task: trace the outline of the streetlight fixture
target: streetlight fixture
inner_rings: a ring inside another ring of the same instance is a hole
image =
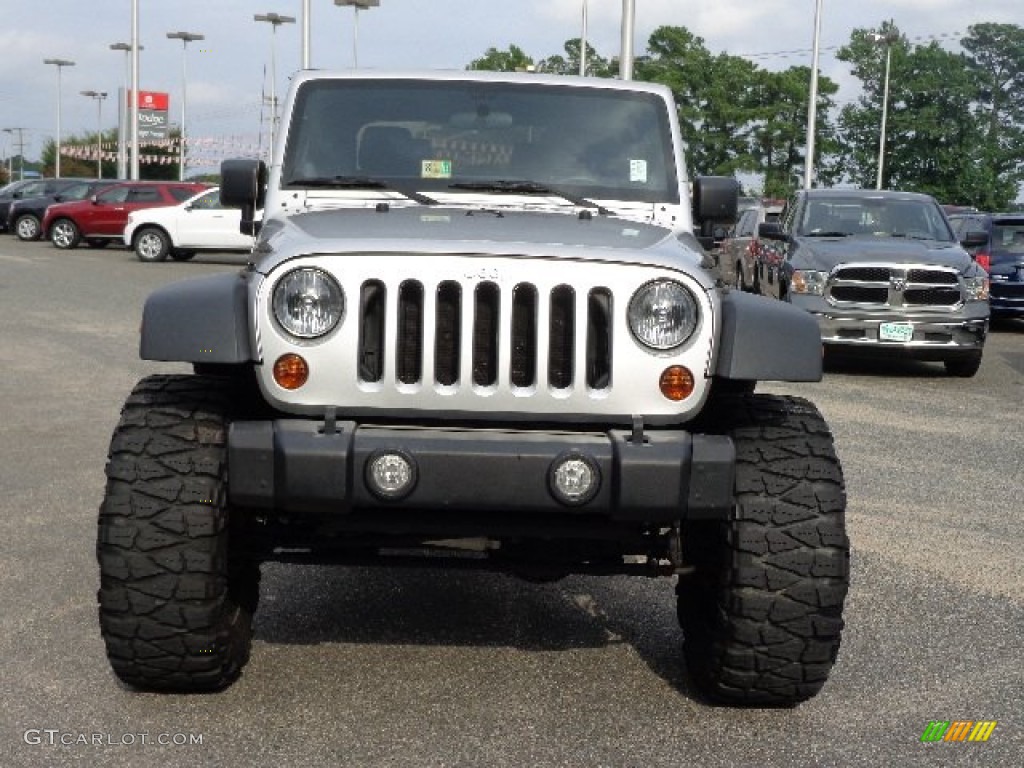
[[[205,36],[201,34],[182,31],[165,33],[168,39],[180,39],[182,43],[182,81],[181,112],[179,167],[179,180],[184,182],[185,176],[186,132],[187,79],[186,62],[187,58],[186,51],[189,42],[204,40]]]
[[[271,24],[272,28],[271,59],[271,108],[272,112],[271,119],[271,127],[270,150],[272,155],[276,137],[278,117],[276,90],[276,30],[281,24],[294,23],[296,18],[275,13],[255,14],[253,19],[258,22],[265,22]]]
[[[100,92],[93,90],[83,90],[79,94],[96,100],[98,109],[97,136],[97,179],[102,179],[102,102],[109,95],[105,92]]]
[[[111,50],[124,51],[126,64],[123,91],[123,95],[119,101],[118,140],[118,159],[117,178],[122,179],[127,178],[127,133],[128,117],[130,109],[130,89],[132,62],[131,55],[132,47],[130,43],[120,42],[108,45]],[[142,51],[145,46],[139,46]]]
[[[888,107],[892,44],[898,40],[898,36],[891,29],[885,33],[872,33],[869,38],[876,44],[885,46],[886,51],[884,76],[882,110],[880,130],[876,189],[882,189],[883,181],[884,157],[886,140]]]
[[[342,7],[350,6],[354,8],[353,47],[353,60],[354,68],[358,69],[358,22],[360,10],[367,10],[374,7],[379,7],[381,0],[335,0],[335,5]]]
[[[75,62],[70,60],[54,58],[44,59],[44,64],[55,66],[57,71],[57,115],[56,138],[55,169],[55,178],[60,178],[61,131],[61,100],[62,80],[61,73],[63,68],[69,66],[74,66]]]

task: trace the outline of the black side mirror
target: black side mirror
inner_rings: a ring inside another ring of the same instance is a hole
[[[778,222],[763,222],[758,225],[758,236],[765,239],[780,241],[786,241],[787,237]]]
[[[988,241],[988,233],[983,230],[967,230],[961,238],[960,243],[965,248],[977,248],[987,245]]]
[[[240,232],[249,235],[257,235],[262,223],[256,220],[255,211],[263,206],[267,181],[267,167],[263,161],[247,158],[237,158],[223,161],[221,167],[220,201],[224,207],[241,209]]]

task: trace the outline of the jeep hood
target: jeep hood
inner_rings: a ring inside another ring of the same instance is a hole
[[[451,254],[471,256],[509,256],[559,258],[638,263],[692,271],[701,264],[703,253],[696,241],[680,240],[668,229],[595,213],[584,215],[443,207],[407,206],[376,210],[372,208],[323,210],[267,220],[263,225],[252,257],[258,270],[266,273],[287,260],[316,253],[350,253],[354,254],[395,253]]]
[[[800,252],[793,265],[798,268],[829,271],[837,265],[845,263],[921,264],[949,267],[963,272],[968,270],[972,262],[970,256],[955,242],[944,243],[939,241],[857,235],[840,238],[800,238]]]

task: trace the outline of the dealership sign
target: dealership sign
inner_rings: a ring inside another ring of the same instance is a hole
[[[138,112],[138,134],[140,143],[164,140],[168,138],[169,123],[168,119],[169,99],[168,93],[162,92],[139,91]]]

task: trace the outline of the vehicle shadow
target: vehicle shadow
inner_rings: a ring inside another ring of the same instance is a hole
[[[855,352],[838,352],[834,350],[827,350],[824,359],[824,372],[828,374],[841,374],[851,376],[900,378],[949,378],[942,363],[916,360],[903,357],[896,351],[890,354],[880,354],[880,350],[873,350],[859,354]]]
[[[676,619],[673,581],[669,579],[638,579],[634,577],[570,577],[548,584],[531,584],[511,576],[476,571],[265,564],[260,603],[255,622],[255,640],[276,644],[314,645],[324,643],[512,648],[529,652],[573,651],[625,644],[631,647],[653,672],[688,699],[701,700],[688,681],[682,659],[682,633]]]

